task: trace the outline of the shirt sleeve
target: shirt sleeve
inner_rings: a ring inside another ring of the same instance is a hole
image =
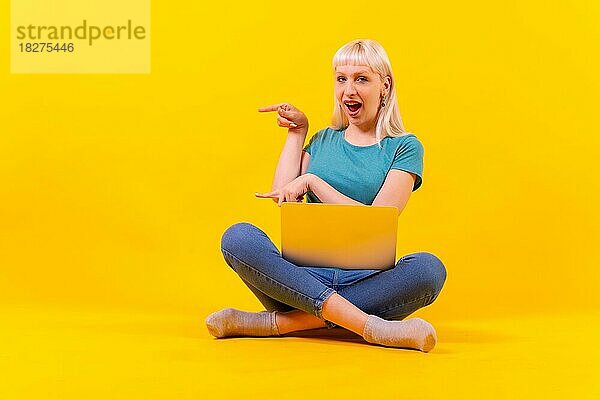
[[[313,135],[310,139],[308,144],[305,146],[304,146],[303,150],[307,152],[308,154],[312,156],[312,153],[313,149],[316,145],[316,143],[320,136],[322,132],[323,131],[319,131]]]
[[[412,192],[416,191],[422,184],[423,166],[424,148],[418,139],[414,136],[409,136],[402,142],[396,151],[395,156],[390,169],[397,169],[413,173],[416,175],[414,186]]]

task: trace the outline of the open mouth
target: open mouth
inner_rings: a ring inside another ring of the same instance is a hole
[[[359,111],[362,106],[362,103],[355,101],[346,101],[344,103],[350,115],[353,116],[357,115]]]

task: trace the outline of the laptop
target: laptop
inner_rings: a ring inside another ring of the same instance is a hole
[[[281,206],[281,245],[283,258],[299,266],[322,267],[334,267],[346,269],[387,269],[395,266],[398,215],[396,207],[386,206],[349,205],[314,203],[284,202]]]

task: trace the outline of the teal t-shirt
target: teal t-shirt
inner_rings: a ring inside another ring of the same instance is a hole
[[[303,149],[311,155],[308,167],[306,172],[317,175],[328,183],[338,191],[355,200],[367,205],[371,205],[384,182],[388,172],[392,169],[399,169],[417,174],[412,191],[416,190],[422,185],[423,162],[424,149],[421,143],[414,134],[409,134],[399,137],[385,137],[380,142],[381,148],[376,144],[365,146],[358,146],[350,143],[344,138],[345,130],[335,130],[329,127],[318,131]],[[307,194],[307,203],[321,202],[310,190]]]

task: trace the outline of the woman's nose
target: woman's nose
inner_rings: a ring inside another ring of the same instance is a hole
[[[345,87],[345,94],[352,94],[356,93],[356,91],[353,83],[351,82],[349,82]]]

